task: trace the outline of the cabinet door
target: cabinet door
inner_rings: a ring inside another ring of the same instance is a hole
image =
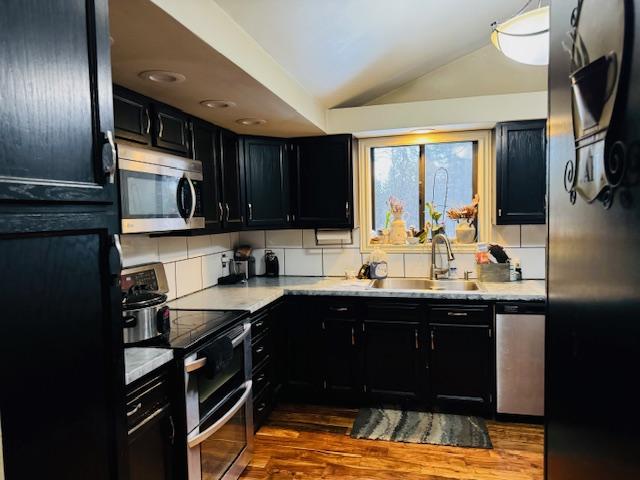
[[[504,123],[497,126],[497,148],[496,152],[497,170],[497,214],[496,219],[498,224],[545,224],[546,184],[546,121],[542,120]]]
[[[297,212],[295,221],[299,226],[307,228],[353,228],[353,204],[352,139],[351,135],[333,135],[333,136],[306,138],[296,140],[296,156],[295,175]]]
[[[490,393],[491,389],[490,360],[490,341],[491,331],[489,327],[485,325],[442,324],[430,324],[430,355],[431,387],[434,405],[446,410],[470,410],[484,413],[488,411],[491,403]]]
[[[245,138],[243,142],[244,146],[244,160],[246,184],[247,222],[248,227],[285,227],[290,221],[289,203],[289,176],[287,160],[286,144],[284,140],[255,138]]]
[[[321,341],[322,337],[321,323],[313,314],[303,313],[306,307],[296,301],[287,305],[287,329],[286,333],[287,343],[287,392],[296,397],[303,397],[316,396],[322,388],[320,376],[320,357],[322,349]]]
[[[2,90],[0,157],[0,200],[74,204],[81,203],[113,203],[117,197],[113,181],[115,170],[115,147],[113,143],[113,110],[107,0],[51,2],[24,0],[3,3],[0,24],[2,35],[0,82]]]
[[[364,351],[365,389],[371,399],[385,401],[408,400],[419,398],[423,392],[426,376],[425,366],[421,359],[422,337],[419,323],[412,322],[376,320],[364,319]]]
[[[153,104],[155,115],[153,142],[154,146],[185,156],[190,156],[191,133],[189,120],[187,116],[178,110],[162,104]]]
[[[326,317],[321,320],[324,333],[324,341],[322,358],[323,372],[323,387],[330,398],[338,400],[351,401],[355,400],[359,394],[359,361],[357,353],[358,343],[357,338],[358,323],[355,318],[347,319]]]
[[[115,130],[115,137],[145,145],[150,144],[151,121],[150,103],[147,98],[136,93],[114,85],[113,102]]]
[[[123,348],[119,292],[113,275],[117,260],[110,266],[108,256],[115,253],[106,230],[97,226],[91,231],[33,233],[27,236],[0,234],[0,271],[12,281],[4,282],[0,294],[4,318],[13,320],[0,322],[0,401],[2,441],[5,474],[8,479],[47,478],[114,480],[120,477],[117,458],[126,447],[126,432],[124,422]],[[42,221],[50,225],[59,220],[52,218]]]
[[[216,146],[217,129],[212,125],[198,121],[194,121],[193,126],[193,149],[194,159],[202,162],[203,168],[203,205],[202,205],[207,229],[213,231],[221,230],[223,218],[223,207],[220,193],[221,189],[220,184],[220,167],[218,159],[218,154]]]
[[[239,140],[236,134],[227,130],[221,129],[219,145],[220,151],[220,164],[223,206],[224,212],[224,227],[228,229],[238,228],[244,225],[243,178],[241,166],[241,159],[239,153]]]

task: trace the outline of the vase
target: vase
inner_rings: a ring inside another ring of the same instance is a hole
[[[402,217],[402,214],[394,214],[394,219],[391,223],[391,227],[389,237],[389,242],[394,245],[403,245],[406,243],[407,235],[406,227],[406,223]]]
[[[474,243],[476,232],[475,225],[470,224],[466,221],[461,221],[456,227],[455,231],[456,237],[456,243],[463,244],[467,244]]]

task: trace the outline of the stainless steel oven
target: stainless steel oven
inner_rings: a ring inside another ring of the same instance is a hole
[[[181,230],[203,228],[205,223],[201,204],[202,162],[122,143],[118,143],[118,158],[121,206],[121,224],[123,233],[136,233]]]
[[[253,431],[250,321],[244,321],[223,334],[217,336],[184,358],[184,366],[186,405],[188,480],[196,480],[237,479],[251,459],[253,447]]]

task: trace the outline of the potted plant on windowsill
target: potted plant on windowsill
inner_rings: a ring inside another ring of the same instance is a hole
[[[445,229],[444,225],[439,223],[439,221],[442,217],[442,213],[437,210],[433,202],[428,202],[426,205],[428,213],[428,217],[432,220],[426,224],[431,231],[431,238],[440,233],[445,233]]]
[[[471,204],[458,208],[453,208],[447,211],[447,216],[451,219],[456,220],[458,224],[456,227],[456,243],[469,244],[475,242],[477,239],[477,219],[478,211],[479,197],[476,193],[474,196]]]

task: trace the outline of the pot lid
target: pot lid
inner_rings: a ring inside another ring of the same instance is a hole
[[[126,295],[123,299],[123,310],[134,310],[158,305],[166,302],[167,298],[165,294],[154,292],[150,292],[137,292]]]

